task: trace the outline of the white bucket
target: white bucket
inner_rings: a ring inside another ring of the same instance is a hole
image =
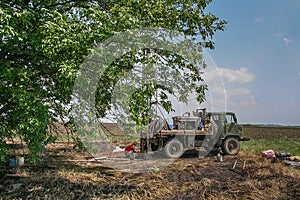
[[[17,163],[19,167],[23,166],[24,164],[24,157],[17,157]]]

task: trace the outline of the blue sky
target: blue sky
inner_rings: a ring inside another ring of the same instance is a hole
[[[240,123],[268,123],[288,125],[300,125],[300,19],[300,0],[274,0],[270,1],[264,0],[239,1],[233,0],[214,0],[208,7],[206,11],[211,12],[217,16],[228,21],[225,32],[218,32],[214,37],[214,41],[217,47],[212,51],[207,51],[218,68],[224,82],[226,91],[226,100],[227,110],[231,110],[237,112]]]

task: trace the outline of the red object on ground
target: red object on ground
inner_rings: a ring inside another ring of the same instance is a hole
[[[128,152],[134,151],[135,144],[133,143],[129,145],[125,148],[125,153],[130,153]]]

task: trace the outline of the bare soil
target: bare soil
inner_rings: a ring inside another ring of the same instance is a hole
[[[271,139],[290,138],[294,138],[299,139],[300,137],[300,127],[286,126],[279,126],[271,127],[265,126],[245,125],[243,127],[243,132],[245,137],[248,137],[258,139]]]
[[[8,168],[6,164],[1,164],[0,175],[0,199],[144,199],[188,199],[300,199],[300,170],[291,166],[287,166],[281,162],[273,162],[258,155],[250,155],[245,153],[241,153],[236,156],[224,156],[223,162],[219,162],[214,156],[203,158],[199,158],[193,154],[187,155],[183,158],[175,160],[165,167],[159,168],[155,167],[151,168],[146,172],[128,172],[117,170],[113,165],[109,166],[104,163],[94,161],[89,153],[84,150],[77,150],[73,149],[74,144],[65,142],[56,142],[58,143],[48,145],[45,154],[40,163],[34,164],[26,164],[19,168]],[[136,166],[148,161],[144,161],[140,159],[129,161],[124,159],[125,163],[131,166]],[[162,159],[157,159],[158,164],[165,161]],[[261,129],[251,129],[255,133]],[[249,127],[247,135],[252,133]],[[236,165],[233,170],[234,162]]]

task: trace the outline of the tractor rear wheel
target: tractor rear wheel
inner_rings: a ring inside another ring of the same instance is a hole
[[[166,157],[173,158],[178,158],[182,156],[184,152],[183,144],[182,143],[179,139],[176,138],[172,138],[168,140],[165,145],[164,149],[164,153]]]
[[[237,138],[233,137],[229,137],[225,139],[222,144],[222,147],[221,147],[224,154],[231,155],[237,155],[239,153],[240,149],[240,144]]]

